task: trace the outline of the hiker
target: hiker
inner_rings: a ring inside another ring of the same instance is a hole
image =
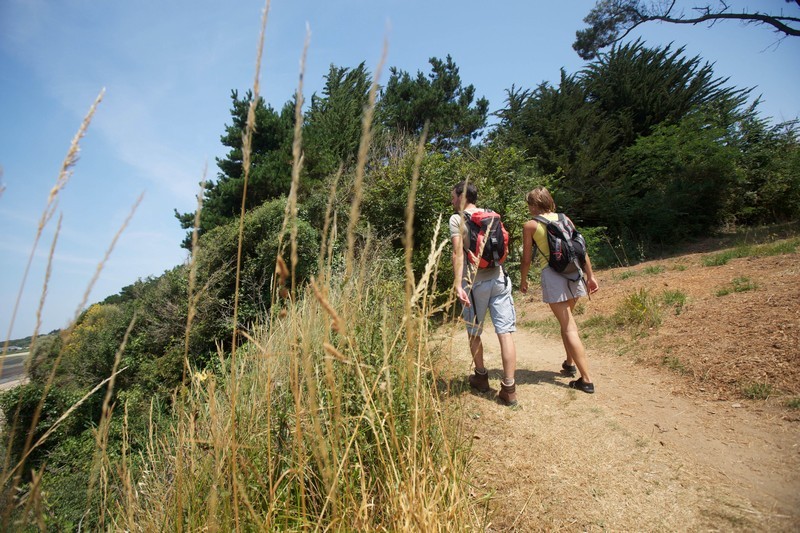
[[[481,337],[485,315],[489,311],[500,345],[503,374],[498,398],[509,407],[517,404],[515,380],[516,350],[512,334],[515,330],[516,316],[512,294],[512,284],[501,265],[478,268],[469,259],[469,248],[470,234],[467,228],[467,220],[474,212],[483,211],[477,207],[477,187],[473,184],[462,181],[451,190],[451,201],[454,212],[449,221],[451,239],[453,247],[452,260],[454,275],[454,289],[462,306],[462,316],[466,324],[470,349],[475,367],[474,374],[469,376],[469,386],[478,391],[484,393],[490,390],[488,372],[484,363],[484,352]]]
[[[548,265],[550,250],[544,222],[534,219],[526,222],[523,227],[523,254],[520,271],[521,275],[520,289],[523,294],[527,293],[528,287],[527,277],[536,247],[538,262],[542,267],[541,278],[543,301],[549,305],[560,325],[561,335],[566,353],[566,359],[562,364],[562,373],[575,378],[576,370],[580,372],[580,378],[569,382],[570,387],[588,393],[594,393],[594,385],[589,373],[588,362],[573,314],[573,310],[579,297],[596,292],[599,288],[598,283],[593,273],[588,253],[582,266],[584,272],[579,271],[576,275],[561,274]],[[544,187],[536,187],[528,193],[526,198],[530,214],[534,217],[541,217],[550,221],[558,220],[555,203],[549,191]],[[574,229],[572,222],[567,218],[567,225]]]

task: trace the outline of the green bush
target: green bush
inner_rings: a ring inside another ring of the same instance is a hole
[[[620,303],[615,312],[614,317],[615,322],[620,326],[629,326],[647,328],[651,328],[658,327],[661,322],[661,312],[659,308],[658,301],[647,289],[643,288],[629,295]]]
[[[245,326],[256,321],[272,306],[273,296],[278,287],[274,287],[274,280],[280,235],[286,208],[286,199],[278,199],[266,203],[246,214],[244,219],[240,276],[238,321]],[[236,221],[215,228],[201,237],[196,258],[198,288],[207,285],[208,309],[200,321],[209,342],[226,341],[232,330],[231,320],[235,295],[236,271],[240,223]],[[320,243],[318,233],[307,221],[297,219],[297,254],[298,260],[295,271],[295,281],[298,285],[310,278],[317,268]],[[289,230],[283,236],[283,257],[286,264],[290,267]]]

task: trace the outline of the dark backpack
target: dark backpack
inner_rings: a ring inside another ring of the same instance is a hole
[[[477,210],[468,216],[464,213],[468,241],[465,245],[470,263],[480,268],[488,268],[502,265],[508,254],[508,243],[509,235],[503,225],[499,214],[489,209]]]
[[[549,257],[545,257],[550,267],[557,272],[566,275],[577,273],[582,277],[582,270],[586,261],[586,246],[585,239],[571,223],[563,213],[558,213],[558,220],[552,221],[540,216],[533,217],[539,222],[545,225],[545,231],[550,252]],[[540,251],[544,257],[544,252]]]

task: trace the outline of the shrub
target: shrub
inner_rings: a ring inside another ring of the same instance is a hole
[[[661,322],[661,313],[659,308],[657,299],[652,296],[648,290],[642,288],[626,297],[617,308],[614,315],[615,322],[620,326],[630,326],[648,328],[657,327]]]

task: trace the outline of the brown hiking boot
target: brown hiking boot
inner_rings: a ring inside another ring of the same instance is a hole
[[[516,390],[516,385],[507,386],[501,382],[501,388],[498,394],[498,398],[504,403],[508,406],[516,406],[518,402],[517,403]]]
[[[479,374],[476,372],[469,376],[469,383],[470,387],[482,393],[486,393],[490,390],[488,372],[484,374]]]

